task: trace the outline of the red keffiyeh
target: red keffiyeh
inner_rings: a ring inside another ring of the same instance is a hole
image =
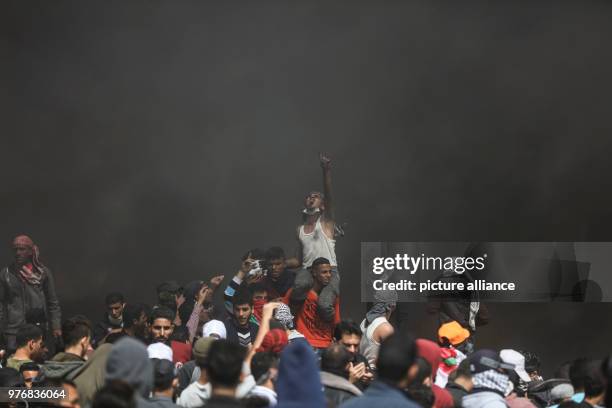
[[[21,246],[26,246],[32,250],[32,262],[22,266],[19,272],[23,281],[36,286],[40,285],[43,279],[44,271],[44,266],[39,259],[39,250],[30,237],[26,235],[19,235],[14,239],[13,244],[14,247]]]

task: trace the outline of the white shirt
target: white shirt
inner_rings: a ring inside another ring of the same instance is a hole
[[[321,216],[316,220],[314,231],[306,235],[304,231],[304,225],[299,226],[299,238],[302,245],[303,266],[306,268],[311,267],[314,260],[320,257],[328,258],[331,266],[337,266],[335,251],[335,240],[327,236],[324,231],[321,222]]]
[[[180,406],[186,408],[197,408],[202,407],[211,396],[211,384],[209,383],[203,385],[198,381],[192,383],[186,388],[185,388],[176,402]]]

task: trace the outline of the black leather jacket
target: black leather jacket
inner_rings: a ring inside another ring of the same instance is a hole
[[[44,271],[42,281],[40,285],[32,285],[23,281],[18,274],[15,264],[4,268],[0,272],[0,332],[15,335],[19,327],[26,323],[26,313],[34,309],[42,309],[44,312],[51,329],[61,329],[61,312],[59,302],[56,293],[54,279],[51,272],[48,268],[43,267]]]

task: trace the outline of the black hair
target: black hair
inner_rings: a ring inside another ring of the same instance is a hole
[[[572,384],[576,392],[584,390],[585,385],[585,381],[587,374],[589,362],[592,360],[582,357],[574,360],[571,365],[569,369],[569,377]]]
[[[465,358],[458,366],[457,369],[454,370],[449,374],[448,381],[453,382],[459,377],[470,378],[471,380],[472,375],[470,369],[470,363],[469,359]]]
[[[421,357],[417,357],[414,362],[418,369],[415,377],[413,380],[413,384],[422,384],[426,379],[431,377],[432,371],[432,366],[428,361]]]
[[[541,361],[540,359],[535,353],[527,351],[519,351],[525,358],[525,368],[526,372],[530,374],[533,373],[540,371]]]
[[[177,341],[183,343],[189,341],[189,332],[186,326],[180,325],[182,326],[175,327],[170,338],[171,342],[172,340]]]
[[[380,347],[377,365],[378,374],[380,379],[395,384],[404,378],[407,374],[408,370],[414,363],[416,356],[416,346],[414,338],[410,333],[402,333],[396,332],[383,341]]]
[[[124,303],[124,295],[118,292],[113,292],[108,294],[107,294],[105,298],[105,304],[108,306],[112,304],[119,303]]]
[[[606,386],[605,380],[601,368],[602,364],[602,360],[592,360],[587,364],[586,371],[586,375],[584,381],[584,387],[585,397],[589,398],[598,396],[604,393]]]
[[[235,294],[232,300],[233,307],[241,305],[248,304],[252,307],[253,303],[252,296],[249,290],[245,287],[241,287]]]
[[[82,338],[87,337],[91,338],[91,323],[85,316],[77,315],[64,321],[62,325],[62,339],[65,347],[70,347],[76,345]]]
[[[143,312],[146,314],[145,309],[145,305],[141,303],[128,303],[123,311],[123,322],[124,328],[130,328],[134,326],[134,322],[139,320]]]
[[[16,339],[16,347],[20,348],[26,345],[29,341],[33,340],[37,340],[43,337],[43,332],[41,328],[32,324],[26,324],[17,330]]]
[[[268,288],[262,283],[261,282],[257,282],[248,285],[247,288],[251,296],[252,296],[256,293],[264,292],[268,292]]]
[[[556,369],[556,370],[554,374],[554,378],[557,378],[570,379],[569,373],[571,365],[572,365],[572,361],[567,361],[563,363]]]
[[[317,267],[315,266],[321,265],[330,264],[330,262],[327,258],[321,257],[319,257],[314,260],[312,264],[312,268]]]
[[[155,358],[151,360],[153,366],[154,378],[154,389],[158,391],[162,391],[167,390],[172,387],[172,383],[175,377],[174,374],[174,368],[173,363],[168,360],[162,359],[157,359]],[[166,375],[171,374],[173,375]]]
[[[270,368],[277,368],[278,366],[279,359],[277,354],[272,352],[259,352],[254,355],[251,361],[250,369],[253,376],[257,383],[268,372]]]
[[[175,312],[169,308],[164,306],[156,306],[158,307],[154,307],[150,314],[149,321],[150,324],[153,324],[156,319],[166,319],[168,320],[172,323],[174,320],[175,316]]]
[[[130,385],[123,381],[119,380],[108,381],[101,389],[99,389],[96,393],[93,399],[92,408],[136,408],[136,404],[134,396],[134,390]]]
[[[362,336],[362,332],[358,324],[351,319],[344,319],[337,324],[334,329],[334,339],[339,342],[344,334]]]
[[[270,403],[269,399],[268,398],[252,394],[245,397],[242,401],[244,408],[268,408]]]
[[[120,339],[129,335],[122,331],[120,332],[113,332],[106,336],[104,342],[108,344],[113,344],[117,342]]]
[[[421,383],[414,383],[409,386],[404,392],[407,397],[411,400],[415,402],[420,406],[424,408],[432,408],[434,404],[435,397],[431,388]]]
[[[246,351],[246,349],[236,344],[223,339],[214,341],[211,345],[206,364],[206,370],[213,389],[217,386],[232,387],[236,387],[239,382],[242,366]]]
[[[244,254],[241,259],[243,261],[250,257],[251,259],[255,259],[260,260],[265,259],[266,255],[265,251],[259,248],[253,248]]]
[[[344,346],[340,344],[335,343],[332,344],[324,350],[321,356],[321,370],[346,378],[348,378],[347,364],[352,360],[352,356]]]
[[[280,247],[271,247],[266,251],[265,256],[265,260],[269,261],[277,259],[285,259],[286,256],[284,250]]]
[[[26,371],[40,371],[40,366],[34,362],[26,362],[21,365],[19,369],[19,372],[22,373]]]
[[[274,319],[271,319],[269,323],[269,326],[270,330],[276,329],[280,329],[284,331],[287,330],[287,327],[286,327],[281,323]]]

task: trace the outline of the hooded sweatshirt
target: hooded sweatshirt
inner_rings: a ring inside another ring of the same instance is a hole
[[[496,392],[492,391],[477,391],[479,392],[474,392],[463,397],[462,402],[462,408],[507,408],[508,406],[505,400],[502,395]]]
[[[148,397],[153,387],[153,370],[151,361],[149,360],[147,350],[144,344],[139,341],[129,337],[123,337],[116,343],[112,347],[106,363],[106,381],[117,380],[121,380],[132,386],[138,394],[137,403],[138,408],[151,406],[145,399]]]
[[[435,397],[434,408],[450,408],[454,407],[453,399],[450,393],[446,390],[434,384],[435,377],[435,373],[437,373],[441,360],[441,351],[439,346],[432,341],[424,339],[417,339],[416,342],[418,356],[426,360],[431,366],[432,391]]]
[[[78,373],[73,380],[77,386],[82,406],[88,406],[91,402],[96,392],[105,384],[106,362],[112,348],[112,344],[103,344],[96,349],[95,351],[81,367]]]
[[[74,354],[70,353],[61,352],[54,356],[52,360],[45,362],[42,368],[45,377],[49,379],[59,380],[62,379],[73,381],[76,376],[85,362],[85,360]]]
[[[296,342],[288,345],[283,351],[280,358],[278,378],[276,385],[276,390],[278,397],[278,408],[326,408],[326,403],[324,397],[316,356],[310,347],[301,342]]]

